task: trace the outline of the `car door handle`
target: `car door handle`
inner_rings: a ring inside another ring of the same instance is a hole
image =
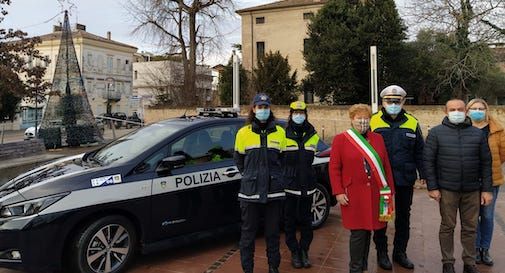
[[[224,175],[230,177],[232,177],[239,173],[238,169],[235,169],[231,168],[233,169],[228,169],[222,173]]]

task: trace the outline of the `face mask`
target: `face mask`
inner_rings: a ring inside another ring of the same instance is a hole
[[[292,121],[297,124],[299,125],[304,123],[305,119],[306,119],[305,115],[301,114],[296,114],[292,115]]]
[[[474,121],[478,121],[476,122],[482,121],[484,120],[486,115],[485,111],[479,110],[469,110],[469,117]]]
[[[395,115],[399,114],[402,108],[401,109],[401,105],[397,104],[389,104],[385,106],[385,108],[386,112],[391,115]]]
[[[269,118],[270,114],[270,109],[256,109],[255,116],[258,120],[262,121],[266,121]]]
[[[455,124],[459,124],[465,121],[466,117],[465,113],[463,112],[457,111],[453,111],[448,113],[448,118],[451,123]]]
[[[370,120],[368,119],[354,119],[352,122],[352,124],[353,128],[360,132],[362,134],[366,133],[369,129],[370,125]]]

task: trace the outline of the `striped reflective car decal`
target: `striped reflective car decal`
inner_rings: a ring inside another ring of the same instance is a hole
[[[101,187],[97,187],[74,191],[38,214],[42,215],[49,214],[96,205],[115,202],[144,197],[147,197],[151,195],[151,184],[152,180],[145,180],[141,181],[124,183]]]
[[[217,184],[241,179],[241,175],[238,171],[234,174],[229,176],[223,173],[237,170],[235,166],[227,167],[173,176],[161,178],[115,184],[101,187],[96,187],[74,191],[46,209],[38,214],[43,215],[75,209],[91,206],[145,197],[198,187]],[[315,157],[313,164],[316,165],[329,162],[329,158],[319,158]],[[272,198],[275,197],[285,196],[284,192],[267,195]],[[250,198],[258,198],[255,195]]]

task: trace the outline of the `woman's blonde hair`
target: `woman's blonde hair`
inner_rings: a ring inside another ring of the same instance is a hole
[[[488,121],[489,121],[489,106],[487,102],[484,99],[480,98],[474,98],[467,103],[466,108],[467,113],[471,107],[472,106],[476,103],[480,103],[483,104],[486,110],[486,115],[485,120]]]
[[[364,113],[371,117],[372,113],[370,106],[365,104],[353,104],[349,109],[349,115],[350,119],[353,119],[356,115],[360,113]]]

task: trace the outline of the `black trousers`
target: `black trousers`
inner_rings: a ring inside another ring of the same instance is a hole
[[[277,268],[279,267],[281,257],[279,247],[280,236],[279,231],[282,201],[272,201],[264,204],[262,203],[247,202],[241,201],[240,205],[241,209],[242,226],[241,229],[241,236],[239,244],[240,250],[241,262],[244,272],[252,272],[254,265],[255,239],[258,227],[262,216],[264,221],[265,237],[267,247],[266,252],[269,266]]]
[[[395,186],[395,232],[393,246],[394,246],[393,255],[397,253],[404,253],[406,252],[410,234],[410,214],[413,197],[413,186]],[[377,251],[383,251],[387,252],[387,234],[386,236],[387,227],[374,232],[373,238]]]
[[[312,219],[312,215],[311,211],[312,205],[312,196],[297,196],[288,194],[286,198],[284,210],[285,214],[285,240],[287,245],[291,252],[298,252],[298,250],[303,250],[308,251],[313,238]],[[298,242],[296,235],[297,227],[300,227],[300,239]]]
[[[349,273],[360,273],[368,269],[368,260],[369,252],[371,237],[371,231],[367,230],[351,230],[351,234],[349,242],[350,257],[349,268]]]

